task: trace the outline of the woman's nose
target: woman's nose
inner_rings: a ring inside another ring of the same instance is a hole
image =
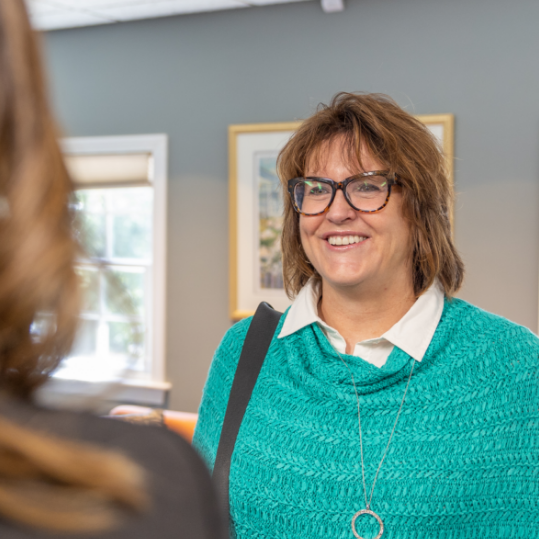
[[[326,215],[327,219],[333,222],[337,223],[342,222],[348,219],[354,219],[356,211],[350,206],[345,197],[343,192],[340,188],[336,193],[335,197]]]

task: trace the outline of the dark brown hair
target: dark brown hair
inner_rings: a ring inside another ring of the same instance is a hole
[[[344,137],[346,155],[352,163],[362,164],[360,150],[362,145],[392,173],[396,173],[402,187],[404,216],[410,223],[412,247],[413,286],[416,296],[420,295],[438,278],[447,296],[451,297],[462,285],[464,266],[452,240],[450,216],[454,191],[448,178],[446,161],[433,135],[421,122],[402,109],[388,96],[381,94],[338,93],[328,105],[320,105],[318,111],[305,121],[280,153],[278,160],[278,172],[282,183],[284,200],[284,221],[282,237],[283,269],[285,288],[290,298],[294,297],[310,278],[320,279],[316,270],[308,259],[302,247],[299,230],[299,216],[294,209],[286,188],[288,179],[304,176],[309,159],[317,158],[322,146],[338,137]]]
[[[48,106],[36,37],[30,26],[23,0],[0,0],[0,393],[29,401],[34,390],[43,383],[71,348],[76,330],[79,307],[79,284],[73,267],[79,248],[74,236],[72,215],[69,208],[72,187],[57,141],[57,132]],[[140,509],[145,505],[146,497],[141,469],[125,457],[101,448],[56,438],[20,426],[0,417],[0,515],[28,525],[50,530],[74,531],[95,531],[112,526],[121,507]]]

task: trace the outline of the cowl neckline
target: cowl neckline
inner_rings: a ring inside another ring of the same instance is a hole
[[[354,388],[350,374],[351,370],[358,394],[366,395],[375,393],[396,386],[408,378],[414,359],[395,345],[385,364],[381,367],[377,367],[364,360],[360,357],[346,354],[338,354],[332,346],[318,324],[314,323],[303,328],[294,334],[283,339],[287,352],[287,359],[292,376],[308,391],[325,398],[331,398],[345,395],[349,397],[354,395]],[[340,357],[345,361],[350,370],[345,367]]]

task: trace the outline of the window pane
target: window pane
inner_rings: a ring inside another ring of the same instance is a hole
[[[88,256],[102,258],[106,256],[106,228],[105,201],[104,190],[99,190],[88,189],[75,191],[75,202],[74,207],[78,215],[77,223],[78,227],[77,233]]]
[[[77,209],[84,212],[101,213],[105,212],[105,204],[104,189],[88,189],[84,190],[76,190],[75,195],[77,205]]]
[[[79,221],[79,237],[86,253],[89,257],[98,258],[106,258],[106,219],[104,214],[99,214],[81,213]]]
[[[121,188],[109,189],[111,204],[111,209],[114,213],[131,214],[138,214],[143,213],[149,216],[151,213],[153,205],[153,188],[149,187],[132,187],[128,188]]]
[[[97,270],[85,268],[77,268],[77,272],[80,277],[80,281],[83,299],[82,310],[88,312],[98,313],[100,309],[99,286],[99,273]]]
[[[111,353],[125,355],[127,360],[131,359],[133,361],[143,356],[144,342],[144,335],[141,326],[137,324],[122,322],[109,322],[109,348]]]
[[[152,215],[153,201],[153,189],[149,187],[133,187],[127,188],[109,189],[109,196],[110,210],[113,215],[113,249],[112,256],[122,258],[150,259],[151,255]]]
[[[151,257],[151,219],[149,215],[141,214],[133,214],[131,215],[118,215],[114,216],[113,227],[113,257],[125,258],[148,259]]]
[[[144,270],[137,272],[114,269],[106,272],[106,290],[105,303],[108,312],[127,316],[131,316],[135,315],[140,316],[144,316],[145,275]]]
[[[91,355],[95,354],[97,345],[97,336],[98,322],[94,321],[82,320],[79,326],[76,339],[71,354],[72,356]]]

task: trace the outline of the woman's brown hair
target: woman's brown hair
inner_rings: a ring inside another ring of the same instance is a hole
[[[0,5],[0,393],[25,400],[44,382],[71,348],[76,330],[79,307],[79,283],[74,268],[78,247],[73,230],[73,217],[69,207],[72,188],[57,141],[57,132],[48,106],[36,36],[30,26],[23,0],[1,0]],[[136,465],[121,455],[89,445],[47,436],[12,423],[3,418],[0,422],[0,516],[45,529],[69,531],[94,531],[112,526],[119,507],[142,508],[146,500],[141,472]]]
[[[282,184],[285,208],[282,242],[284,283],[288,296],[293,298],[311,277],[320,280],[320,276],[307,257],[302,247],[299,230],[299,217],[287,192],[287,180],[305,175],[309,161],[319,155],[321,147],[339,137],[343,137],[348,161],[361,165],[361,147],[365,148],[392,173],[396,173],[403,192],[403,214],[410,224],[412,247],[413,286],[416,296],[420,295],[438,278],[447,296],[451,297],[461,286],[464,272],[463,263],[452,241],[450,214],[454,192],[447,175],[446,161],[433,135],[421,122],[402,109],[388,96],[381,94],[338,93],[328,105],[320,105],[318,111],[305,121],[280,153],[278,160],[278,171]]]

